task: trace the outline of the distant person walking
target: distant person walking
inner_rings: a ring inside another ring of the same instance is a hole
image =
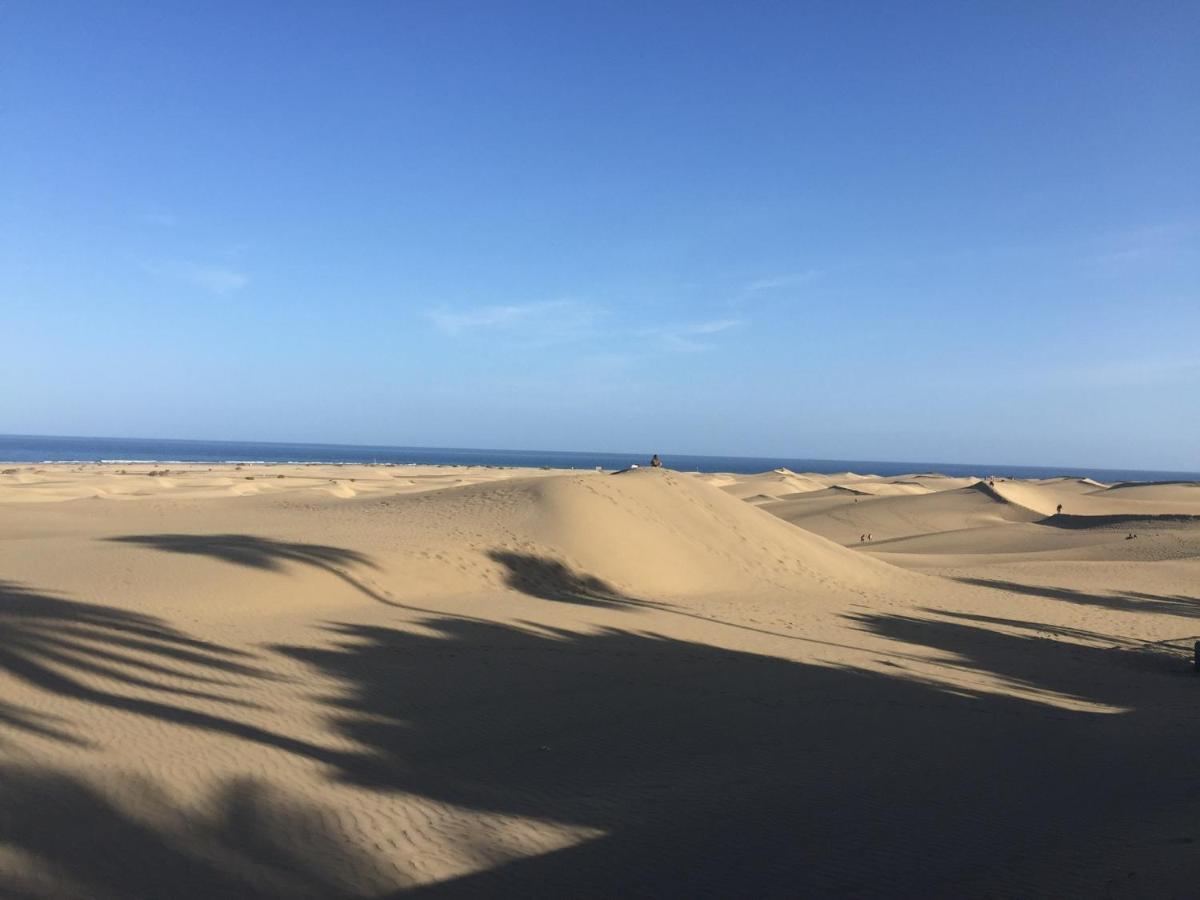
[[[656,468],[661,468],[663,464],[658,454],[654,454],[650,462],[651,467]]]
[[[1056,514],[1061,515],[1063,507],[1061,503],[1057,505],[1057,507]]]

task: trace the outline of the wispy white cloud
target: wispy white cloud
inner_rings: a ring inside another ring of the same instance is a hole
[[[743,289],[743,294],[747,296],[763,292],[793,287],[808,283],[821,276],[820,270],[814,269],[807,269],[802,271],[780,274],[758,278],[746,284]]]
[[[443,308],[427,312],[427,318],[440,330],[448,334],[457,335],[467,331],[511,325],[534,316],[537,312],[555,308],[557,304],[510,304],[477,307],[465,309],[454,310]]]
[[[743,322],[739,319],[727,318],[663,326],[641,331],[639,336],[658,340],[670,348],[685,351],[698,351],[712,349],[713,343],[699,339],[716,334],[741,326]]]
[[[596,324],[604,312],[594,305],[576,300],[559,300],[512,304],[488,305],[464,308],[439,307],[428,311],[424,314],[436,329],[451,337],[480,333],[509,335],[521,344],[548,344],[580,340],[598,336]]]
[[[1085,264],[1114,268],[1129,265],[1157,265],[1200,257],[1200,226],[1194,221],[1178,221],[1137,227],[1104,236],[1092,242],[1094,247],[1080,259]]]
[[[712,334],[728,330],[743,324],[741,319],[719,319],[700,322],[684,326],[681,330],[681,333],[692,335],[703,335]]]
[[[482,336],[515,347],[539,347],[557,344],[590,342],[601,347],[612,347],[613,358],[620,358],[624,366],[648,350],[647,342],[661,352],[663,348],[684,351],[708,350],[713,344],[705,339],[741,326],[744,320],[737,318],[717,318],[639,328],[619,326],[606,317],[605,309],[583,301],[567,299],[526,303],[486,305],[462,308],[438,307],[425,312],[424,317],[439,331],[451,338]],[[605,354],[597,349],[591,358],[601,358]],[[642,342],[642,350],[635,349],[638,342]]]
[[[171,261],[143,265],[144,270],[157,276],[187,283],[219,296],[227,295],[241,290],[249,283],[249,276],[242,272],[227,267],[183,261]]]
[[[163,228],[173,228],[179,223],[179,219],[175,214],[165,211],[159,210],[143,212],[139,217],[140,221],[145,224]]]
[[[244,273],[221,267],[197,265],[188,266],[185,274],[196,284],[214,293],[222,295],[238,291],[245,287],[250,279]]]
[[[1132,358],[1113,360],[1092,364],[1054,368],[1046,373],[1046,380],[1069,386],[1096,388],[1147,386],[1193,382],[1200,378],[1200,355],[1193,358],[1163,357]]]

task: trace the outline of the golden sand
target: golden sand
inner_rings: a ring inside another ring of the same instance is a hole
[[[1200,685],[1189,660],[1200,626],[1200,486],[1189,484],[1108,486],[1070,479],[1016,481],[771,472],[753,476],[382,466],[14,465],[0,473],[0,895],[24,897],[378,897],[405,891],[452,896],[1064,895],[1189,896],[1196,886],[1200,776],[1194,714]]]

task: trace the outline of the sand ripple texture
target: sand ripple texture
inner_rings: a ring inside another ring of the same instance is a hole
[[[1194,739],[1197,680],[1190,670],[1191,643],[1200,637],[1200,488],[1193,484],[1107,485],[1072,478],[1040,481],[774,472],[753,476],[373,466],[70,466],[8,466],[0,476],[0,897],[97,898],[488,896],[1192,896],[1200,869],[1200,747]]]

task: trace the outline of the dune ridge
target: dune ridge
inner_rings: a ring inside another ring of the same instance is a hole
[[[1188,655],[1199,608],[1200,527],[1186,514],[1194,485],[1097,486],[1074,480],[969,482],[932,475],[705,475],[645,469],[613,473],[420,467],[126,466],[11,466],[0,482],[0,895],[52,897],[338,897],[502,895],[1100,894],[1116,883],[1141,896],[1186,895],[1195,881],[1189,834],[1194,755],[1179,735],[1196,701]],[[1134,537],[1112,509],[1149,514]]]

